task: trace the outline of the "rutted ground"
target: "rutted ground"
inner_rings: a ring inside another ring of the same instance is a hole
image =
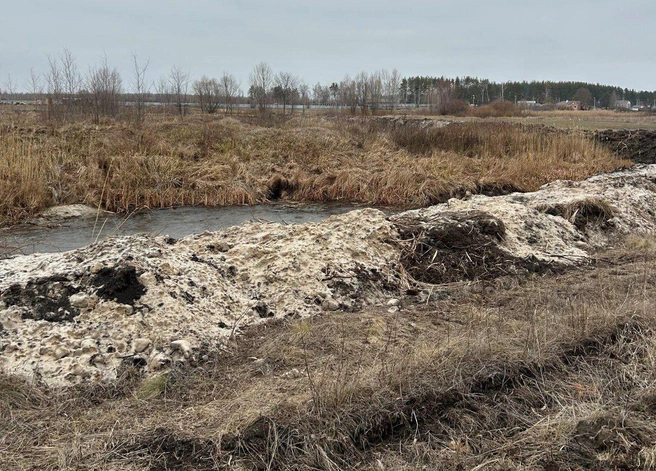
[[[366,306],[381,305],[405,295],[424,296],[421,282],[440,283],[464,279],[484,279],[510,273],[554,271],[588,262],[594,251],[611,243],[620,234],[656,231],[656,166],[646,166],[577,182],[559,181],[547,185],[536,192],[494,197],[474,196],[421,210],[405,212],[388,218],[380,211],[367,209],[329,218],[322,223],[298,225],[249,224],[223,231],[187,237],[177,241],[164,237],[137,236],[114,239],[64,254],[39,254],[0,261],[0,364],[5,372],[21,374],[55,384],[114,378],[126,363],[149,373],[166,369],[178,362],[198,363],[209,352],[222,349],[222,344],[242,327],[274,318],[297,318],[334,310],[357,311]]]

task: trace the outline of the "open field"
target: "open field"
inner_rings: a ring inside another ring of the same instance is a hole
[[[603,110],[588,110],[586,111],[551,111],[527,113],[527,115],[520,118],[509,118],[513,122],[521,122],[527,124],[539,124],[563,129],[584,130],[602,130],[611,129],[615,130],[632,129],[656,130],[656,115],[639,112],[619,112]]]
[[[500,121],[518,123],[528,125],[536,125],[552,127],[559,129],[589,131],[614,130],[656,130],[656,114],[641,112],[625,112],[604,110],[568,111],[537,111],[524,110],[518,111],[517,116],[494,117],[484,118],[489,121]],[[480,117],[460,116],[455,119],[463,121],[480,121]],[[409,114],[422,114],[437,119],[449,119],[449,117],[427,115],[422,112],[415,112],[409,108]]]
[[[598,254],[594,268],[545,277],[503,277],[492,281],[457,283],[435,287],[431,298],[402,297],[398,312],[383,306],[358,313],[335,313],[299,321],[279,321],[248,329],[244,336],[228,342],[220,353],[210,354],[195,364],[173,369],[165,375],[143,379],[134,371],[125,368],[116,384],[74,387],[64,390],[52,390],[8,376],[0,376],[0,441],[5,469],[96,469],[119,470],[176,469],[418,470],[423,469],[653,469],[656,465],[654,409],[655,357],[654,333],[656,290],[654,239],[632,237],[620,248]]]
[[[226,118],[195,115],[182,120],[154,116],[140,128],[117,122],[94,125],[81,122],[59,125],[44,125],[27,118],[5,120],[0,126],[0,220],[6,224],[24,220],[54,204],[82,203],[111,211],[128,212],[138,209],[188,205],[219,205],[251,204],[280,198],[300,202],[338,201],[384,206],[419,207],[446,201],[450,197],[479,192],[530,191],[554,179],[582,179],[599,172],[608,171],[631,164],[579,134],[548,133],[540,129],[496,120],[459,123],[442,127],[440,122],[430,126],[386,124],[382,121],[350,118],[331,118],[298,114],[292,118],[245,116]]]

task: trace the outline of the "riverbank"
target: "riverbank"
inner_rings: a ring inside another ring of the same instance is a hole
[[[85,204],[94,208],[127,214],[135,210],[182,206],[225,206],[264,203],[275,200],[302,202],[337,202],[406,208],[423,207],[470,193],[499,194],[516,190],[531,191],[555,179],[581,179],[632,164],[580,134],[545,132],[542,128],[497,121],[460,122],[444,125],[444,121],[398,120],[331,118],[307,115],[284,119],[274,116],[213,117],[197,115],[181,120],[152,116],[140,129],[112,121],[97,126],[81,122],[60,125],[44,124],[28,119],[0,124],[0,223],[15,223],[28,219],[48,207],[61,204]]]
[[[359,210],[308,225],[252,224],[172,241],[142,235],[116,239],[64,254],[37,254],[0,262],[2,301],[0,412],[7,462],[16,469],[66,465],[113,469],[251,467],[314,469],[402,469],[488,466],[492,469],[555,468],[574,463],[581,469],[604,465],[636,467],[653,457],[653,366],[655,281],[656,167],[646,166],[576,182],[556,181],[535,192],[492,197],[479,195],[389,217],[376,210]]]

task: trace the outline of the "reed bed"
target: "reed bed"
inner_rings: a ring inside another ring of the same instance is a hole
[[[316,116],[266,122],[251,117],[227,118],[193,116],[183,121],[154,117],[138,130],[122,123],[92,124],[81,122],[48,128],[32,121],[0,127],[0,222],[9,223],[21,221],[52,205],[82,203],[110,211],[127,212],[137,209],[192,205],[224,206],[261,203],[280,198],[301,202],[342,202],[401,207],[420,207],[444,201],[448,198],[491,188],[530,191],[554,179],[582,179],[599,172],[608,171],[630,164],[583,136],[506,123],[481,121],[435,127],[381,125],[377,120],[326,119]]]

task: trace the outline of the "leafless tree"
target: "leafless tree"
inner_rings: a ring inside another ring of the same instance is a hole
[[[221,97],[225,104],[226,113],[232,113],[239,92],[240,84],[235,77],[227,72],[224,72],[219,80],[220,92]]]
[[[266,111],[268,94],[269,94],[273,79],[273,73],[269,65],[265,62],[261,62],[255,66],[249,77],[249,83],[250,85],[249,94],[262,112]]]
[[[335,82],[334,82],[327,88],[329,89],[332,100],[333,105],[336,107],[338,106],[339,86],[340,85]]]
[[[106,55],[99,66],[90,69],[85,83],[91,107],[91,111],[94,122],[98,123],[101,117],[107,116],[114,117],[118,115],[120,102],[120,97],[122,93],[122,80],[117,69],[111,69],[108,64]]]
[[[310,103],[310,94],[309,87],[306,83],[301,83],[298,87],[299,92],[299,96],[302,107],[303,113],[304,113],[307,106],[309,109]]]
[[[328,86],[323,86],[318,82],[313,88],[313,97],[314,103],[323,106],[330,104],[331,92]]]
[[[221,104],[221,96],[220,83],[215,79],[204,76],[199,80],[195,81],[192,86],[194,93],[197,97],[201,111],[211,114],[215,113]]]
[[[146,83],[146,72],[149,65],[149,59],[142,65],[139,64],[136,53],[132,53],[132,83],[131,83],[134,99],[134,114],[136,126],[140,126],[143,122],[145,117],[145,101],[150,89]]]
[[[352,115],[356,114],[359,101],[357,90],[356,82],[347,75],[340,83],[338,87],[338,94],[339,102],[342,106],[346,106],[350,111]]]
[[[58,66],[57,59],[49,56],[48,59],[49,63],[49,67],[48,72],[45,76],[47,87],[47,91],[51,98],[59,97],[62,92],[62,84],[61,71]]]
[[[297,92],[296,88],[298,84],[298,78],[291,73],[287,72],[279,72],[275,77],[274,81],[275,85],[274,92],[276,96],[274,97],[283,101],[283,115],[286,111],[286,106],[292,102],[293,95]],[[292,114],[293,112],[293,104],[292,106]]]
[[[5,82],[4,83],[5,89],[9,99],[13,99],[13,96],[16,92],[16,83],[12,78],[10,74],[7,74],[7,77]]]
[[[368,105],[370,97],[370,80],[368,75],[365,71],[361,71],[354,79],[358,103],[360,107],[362,113],[364,116],[367,112]]]
[[[48,56],[49,68],[45,76],[48,96],[46,100],[47,108],[47,113],[46,115],[48,120],[57,120],[63,118],[63,111],[61,103],[62,93],[62,74],[57,59]]]
[[[181,69],[179,66],[175,66],[168,75],[169,85],[169,89],[172,95],[173,102],[177,109],[180,116],[184,116],[186,114],[187,106],[187,99],[189,83],[189,74]]]
[[[381,72],[375,72],[369,76],[368,83],[368,94],[369,96],[368,101],[370,110],[372,114],[375,114],[380,107],[382,102],[383,96],[383,87],[382,83]]]
[[[60,58],[61,66],[61,72],[63,91],[70,99],[74,98],[80,90],[83,80],[76,63],[76,60],[71,51],[65,48]]]
[[[35,72],[33,68],[30,68],[30,75],[26,83],[26,88],[28,91],[37,102],[41,100],[41,96],[43,93],[43,84],[41,76]]]
[[[386,102],[389,109],[394,110],[399,101],[401,78],[397,69],[393,69],[391,73],[386,70],[382,71],[384,101]]]
[[[453,81],[446,79],[439,79],[435,84],[427,89],[425,95],[425,99],[428,104],[431,111],[436,111],[440,113],[446,113],[450,103],[455,99],[456,95],[455,83]]]
[[[166,75],[161,75],[157,81],[153,85],[155,92],[157,101],[162,105],[166,113],[170,111],[171,101],[171,91],[168,76]]]

